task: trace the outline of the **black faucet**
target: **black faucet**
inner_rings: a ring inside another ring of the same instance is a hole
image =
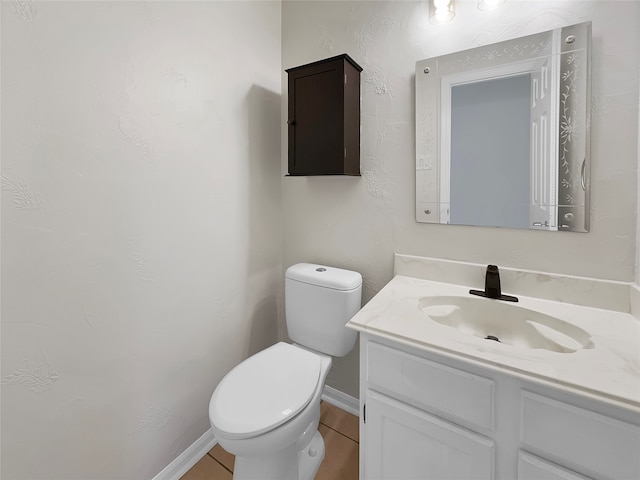
[[[475,290],[470,290],[469,293],[471,294],[499,300],[514,302],[518,302],[518,297],[502,294],[501,289],[499,271],[498,267],[495,265],[488,265],[486,270],[485,279],[485,291]]]

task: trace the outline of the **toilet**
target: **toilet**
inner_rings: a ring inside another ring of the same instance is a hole
[[[225,376],[214,391],[209,405],[209,416],[215,438],[224,449],[236,456],[233,479],[238,480],[309,480],[313,479],[324,457],[324,441],[317,429],[320,416],[320,402],[325,380],[331,366],[333,356],[343,356],[353,349],[357,334],[344,326],[361,307],[362,277],[358,272],[301,262],[288,268],[285,275],[285,311],[287,330],[293,344],[281,342],[255,354],[238,365]]]

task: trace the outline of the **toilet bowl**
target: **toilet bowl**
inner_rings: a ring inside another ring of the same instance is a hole
[[[354,347],[357,332],[345,329],[346,322],[360,309],[362,278],[359,273],[332,267],[303,263],[288,267],[285,277],[285,312],[288,334],[294,344],[280,342],[246,359],[229,372],[217,386],[210,401],[209,414],[213,432],[219,444],[226,450],[236,456],[233,476],[234,480],[313,480],[324,456],[324,442],[317,429],[320,416],[320,401],[326,378],[332,363],[332,356],[344,356]]]
[[[320,402],[325,380],[332,362],[331,357],[308,351],[302,347],[281,342],[251,357],[227,374],[212,396],[209,411],[213,432],[219,444],[226,450],[235,455],[234,479],[289,480],[313,479],[324,456],[324,442],[317,430],[320,414]]]

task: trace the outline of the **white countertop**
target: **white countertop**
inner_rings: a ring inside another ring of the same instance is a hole
[[[468,296],[468,287],[397,275],[346,325],[359,331],[381,336],[428,351],[435,352],[508,373],[536,382],[580,394],[629,409],[640,412],[640,322],[629,313],[570,304],[519,295],[519,306],[557,317],[590,333],[595,348],[579,350],[573,353],[559,353],[541,349],[524,349],[461,333],[454,328],[436,323],[420,310],[418,304],[421,298],[438,295],[451,295]]]

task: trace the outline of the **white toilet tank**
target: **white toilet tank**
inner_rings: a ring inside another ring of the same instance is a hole
[[[361,309],[362,277],[360,273],[321,265],[301,263],[288,268],[285,275],[285,311],[288,334],[293,342],[330,356],[343,356],[353,349],[358,332],[345,328],[345,324]]]

